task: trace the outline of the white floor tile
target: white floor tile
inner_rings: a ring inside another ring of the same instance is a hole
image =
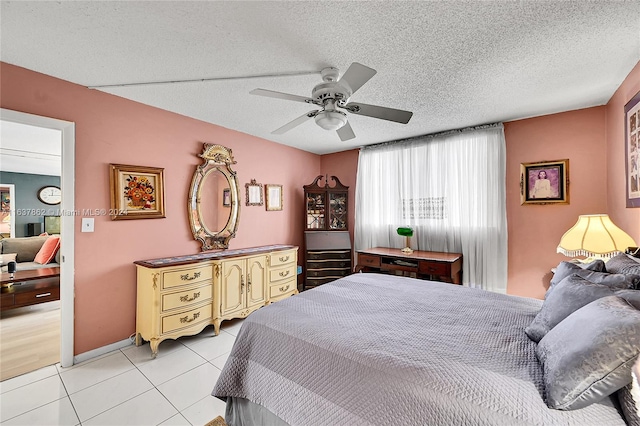
[[[226,403],[221,400],[212,396],[208,396],[199,401],[181,412],[182,415],[193,425],[204,425],[218,416],[222,416],[224,419]]]
[[[180,411],[192,405],[206,396],[210,395],[221,371],[209,363],[206,363],[202,365],[162,384],[157,387],[160,392]]]
[[[181,414],[177,414],[166,421],[159,424],[161,425],[158,426],[191,426],[191,422],[190,424]]]
[[[238,333],[241,327],[244,320],[245,319],[232,319],[234,320],[223,321],[221,325],[221,330],[226,332],[235,336],[237,336]]]
[[[138,366],[139,370],[156,386],[187,372],[205,363],[205,359],[194,352],[183,346],[181,350],[174,351],[173,353],[155,359],[150,362],[146,362]]]
[[[51,365],[10,379],[0,382],[0,393],[4,393],[25,385],[41,380],[41,379],[57,375],[57,370],[55,366]]]
[[[145,392],[153,388],[153,386],[140,371],[134,368],[119,375],[108,379],[71,395],[70,398],[81,421],[83,422]]]
[[[23,414],[29,411],[65,397],[67,396],[62,382],[59,376],[55,375],[15,389],[2,394],[0,401],[0,423],[4,421]]]
[[[72,394],[100,382],[135,368],[135,367],[122,352],[116,351],[106,357],[102,357],[97,360],[91,360],[81,363],[75,368],[63,371],[60,375],[69,394]]]
[[[63,398],[27,412],[24,414],[2,422],[2,426],[15,426],[19,425],[30,426],[72,426],[79,425],[80,422],[68,397]]]
[[[205,339],[199,340],[194,343],[190,342],[186,345],[192,350],[207,360],[211,360],[231,351],[236,337],[230,334],[221,332],[220,335]]]
[[[152,353],[148,342],[140,346],[131,346],[121,349],[122,353],[124,353],[131,362],[138,367],[146,363],[155,361],[155,359],[151,357]],[[160,343],[158,353],[156,359],[164,357],[182,349],[185,347],[179,340],[166,340]]]
[[[222,370],[228,358],[229,358],[230,352],[229,352],[210,360],[210,363],[219,369]]]
[[[171,418],[177,414],[176,409],[162,396],[158,390],[154,388],[134,398],[82,423],[85,426],[94,425],[117,426],[129,426],[138,425],[142,426],[155,425],[159,424]]]

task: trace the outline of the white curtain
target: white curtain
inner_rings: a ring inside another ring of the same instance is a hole
[[[507,234],[505,192],[506,147],[502,123],[432,136],[426,136],[406,141],[361,148],[356,182],[355,250],[377,247],[403,248],[406,238],[397,235],[396,228],[409,225],[415,230],[411,243],[413,250],[456,252],[463,254],[463,284],[506,294],[507,270]]]

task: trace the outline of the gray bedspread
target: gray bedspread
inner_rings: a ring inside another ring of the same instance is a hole
[[[212,393],[219,397],[241,397],[263,406],[291,425],[599,425],[625,425],[610,398],[576,411],[555,411],[545,406],[542,371],[535,355],[535,345],[523,332],[540,308],[541,301],[493,293],[449,284],[378,274],[355,274],[262,308],[253,313],[244,321],[232,351]]]

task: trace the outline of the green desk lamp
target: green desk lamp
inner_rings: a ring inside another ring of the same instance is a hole
[[[400,250],[404,253],[408,254],[412,254],[414,252],[413,251],[410,247],[410,239],[413,235],[413,229],[409,227],[398,227],[397,230],[398,235],[406,237],[406,247]]]

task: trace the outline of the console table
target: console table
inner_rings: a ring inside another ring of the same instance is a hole
[[[0,301],[0,311],[52,301],[59,300],[60,294],[60,267],[51,267],[32,270],[19,270],[14,273],[12,278],[10,273],[2,273],[0,278],[2,287]]]
[[[400,249],[386,248],[380,247],[357,251],[358,255],[358,264],[356,265],[355,272],[370,271],[401,271],[415,273],[418,278],[428,278],[458,284],[462,284],[462,254],[458,253],[431,252],[429,251],[415,251],[411,254],[403,253]]]

